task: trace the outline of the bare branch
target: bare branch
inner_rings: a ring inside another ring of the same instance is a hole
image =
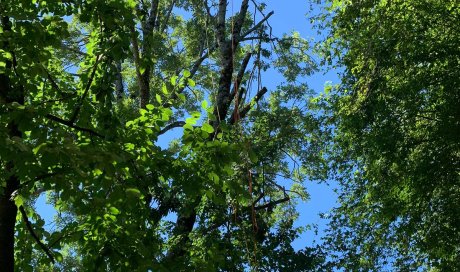
[[[237,20],[234,23],[233,28],[232,39],[234,44],[238,43],[240,36],[241,29],[245,21],[247,11],[249,6],[248,2],[250,1],[248,0],[243,0],[241,4],[241,5]]]
[[[234,84],[233,92],[231,94],[230,100],[233,100],[240,87],[241,83],[243,77],[252,54],[251,52],[248,52],[245,56],[242,62],[241,66],[239,70],[235,81]],[[240,103],[240,101],[237,101],[237,103]]]
[[[58,86],[56,82],[51,75],[44,65],[40,63],[40,65],[44,70],[47,75],[48,80],[50,80],[51,84],[52,87],[57,91],[62,94],[63,93],[59,86]]]
[[[204,6],[206,10],[206,12],[210,19],[211,17],[211,19],[215,17],[211,14],[210,6],[209,8],[208,1],[206,0],[204,0]]]
[[[244,108],[239,111],[239,117],[238,119],[243,119],[246,115],[251,109],[255,103],[257,103],[268,90],[264,87],[256,93],[256,95],[249,104],[245,105]],[[235,118],[235,115],[232,115],[230,120],[230,124],[234,124],[237,119],[238,118]]]
[[[253,32],[262,26],[262,24],[270,18],[274,13],[274,11],[269,12],[264,18],[255,25],[240,36],[240,39],[245,38],[245,37]]]
[[[66,50],[74,53],[80,56],[85,57],[87,56],[87,53],[83,52],[82,51],[72,47],[71,46],[64,43],[63,44],[62,42],[61,47],[62,50]]]
[[[215,44],[209,48],[207,52],[202,55],[199,59],[195,60],[190,70],[190,74],[189,78],[193,78],[193,77],[197,72],[204,60],[206,60],[213,51],[217,48],[217,44]],[[171,99],[177,99],[177,94],[179,94],[183,92],[188,85],[188,81],[185,81],[183,85],[184,86],[179,87],[179,88],[176,92],[172,94]],[[171,103],[168,101],[163,104],[163,107],[167,107]]]
[[[165,127],[161,130],[160,131],[158,134],[158,136],[161,135],[174,128],[181,127],[182,127],[186,124],[185,123],[184,121],[178,121],[171,123]]]
[[[285,196],[284,198],[274,201],[272,201],[262,205],[254,207],[254,210],[261,210],[263,209],[272,208],[279,204],[286,202],[287,202],[291,199],[290,198],[289,196]]]

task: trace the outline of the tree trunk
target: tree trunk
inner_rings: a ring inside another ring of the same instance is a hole
[[[2,188],[0,187],[0,271],[10,272],[14,271],[14,252],[15,230],[16,217],[17,213],[17,208],[11,196],[19,187],[19,180],[15,174],[14,176],[14,163],[11,161],[7,162],[4,162],[4,169],[1,169],[9,176],[6,181],[6,185]],[[0,74],[0,104],[8,104],[14,102],[24,104],[24,93],[22,87],[12,88],[8,72],[12,70],[13,62],[7,59],[5,67],[5,73]],[[21,137],[22,133],[19,131],[16,123],[13,121],[7,124],[8,132],[8,137]],[[1,21],[3,31],[7,33],[11,31],[11,24],[8,16],[2,16]],[[11,51],[8,42],[5,41],[0,44],[2,49],[8,52]]]
[[[17,188],[19,183],[16,177],[12,175],[7,181],[7,186],[0,195],[0,265],[1,271],[8,272],[14,271],[14,238],[16,218],[17,212],[17,208],[13,200],[11,200],[11,195]]]

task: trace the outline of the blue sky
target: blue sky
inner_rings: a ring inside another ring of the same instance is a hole
[[[318,184],[318,183],[306,181],[306,186],[311,199],[303,203],[299,203],[298,208],[300,215],[296,225],[303,226],[310,224],[318,225],[318,235],[315,235],[314,230],[307,231],[300,236],[293,244],[294,248],[299,249],[313,245],[313,241],[319,242],[327,223],[325,220],[320,218],[319,214],[328,212],[336,203],[337,198],[332,189],[334,184],[330,182],[331,186],[324,183]],[[312,44],[321,40],[316,31],[310,23],[310,1],[306,0],[290,0],[286,1],[272,0],[266,1],[267,7],[267,12],[272,10],[276,13],[270,18],[270,25],[272,26],[274,35],[280,36],[284,33],[289,33],[293,31],[299,32],[300,36],[308,40],[312,40]],[[334,84],[340,83],[336,70],[331,70],[326,73],[324,71],[320,71],[305,79],[311,89],[318,93],[322,91],[326,82],[330,82]],[[264,77],[270,81],[265,80],[263,83],[269,86],[276,86],[280,83],[276,80],[282,80],[281,76],[273,74],[273,71],[269,71]],[[318,8],[312,11],[318,13]]]
[[[325,227],[326,221],[320,218],[319,213],[326,213],[336,204],[336,197],[331,187],[324,183],[320,184],[306,181],[306,186],[310,196],[310,200],[304,203],[300,203],[298,206],[300,217],[296,224],[298,226],[304,226],[310,224],[314,224],[318,226],[318,235],[315,235],[314,231],[308,231],[302,234],[293,244],[294,248],[299,249],[312,245],[314,240],[319,241]],[[309,14],[310,4],[308,0],[288,0],[284,1],[276,0],[265,1],[267,5],[266,9],[266,13],[272,10],[276,13],[268,20],[273,29],[273,35],[280,37],[284,33],[289,33],[293,31],[299,32],[302,37],[317,42],[319,38],[316,32],[312,27],[308,18]],[[319,93],[323,90],[325,82],[339,83],[337,71],[331,70],[326,73],[319,72],[310,77],[304,79],[312,89]],[[38,213],[44,218],[46,222],[52,222],[54,211],[50,205],[46,205],[45,200],[45,196],[41,196],[36,205]],[[269,88],[274,88],[282,82],[282,76],[271,70],[263,74],[263,85]],[[235,12],[239,9],[240,1],[230,1],[229,12]]]

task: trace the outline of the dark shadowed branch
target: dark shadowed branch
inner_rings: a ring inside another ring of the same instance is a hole
[[[43,250],[53,264],[55,263],[55,259],[50,250],[40,239],[35,232],[30,221],[29,220],[26,212],[23,206],[20,206],[19,209],[20,211],[27,228],[29,232],[32,236],[41,249]]]

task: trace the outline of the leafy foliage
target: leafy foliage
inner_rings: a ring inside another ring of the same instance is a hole
[[[23,1],[0,1],[1,28],[0,33],[0,141],[0,221],[0,267],[12,272],[14,238],[14,268],[19,271],[186,271],[232,271],[248,269],[259,270],[299,271],[319,269],[324,259],[320,250],[307,248],[296,253],[290,245],[302,229],[292,225],[298,215],[294,208],[298,199],[308,199],[302,183],[324,163],[315,154],[319,147],[314,140],[321,137],[319,124],[306,106],[310,94],[306,85],[297,83],[298,76],[310,74],[316,67],[305,53],[309,45],[297,35],[275,38],[267,32],[266,22],[273,13],[264,13],[262,3],[254,8],[263,18],[257,22],[249,11],[249,1],[243,0],[238,13],[228,16],[226,1],[97,1]],[[289,81],[270,93],[259,80],[261,71],[269,68],[273,59],[279,59],[275,64]],[[57,212],[54,228],[45,228],[43,221],[33,208],[36,198],[46,193]],[[175,128],[179,137],[166,149],[159,144],[170,130]],[[292,180],[280,185],[279,175]],[[277,49],[273,52],[267,49],[270,44]],[[287,163],[291,159],[302,164]]]
[[[460,106],[460,70],[459,31],[460,7],[458,1],[425,0],[421,1],[383,1],[330,1],[329,15],[321,14],[323,27],[331,27],[331,32],[323,46],[326,59],[335,60],[346,69],[342,76],[342,85],[333,88],[320,102],[324,111],[329,113],[328,125],[334,130],[334,144],[329,155],[333,160],[333,169],[340,184],[340,205],[332,215],[327,243],[335,256],[337,266],[356,271],[383,270],[389,262],[395,268],[412,271],[423,267],[456,272],[460,258],[459,208],[460,164]]]

